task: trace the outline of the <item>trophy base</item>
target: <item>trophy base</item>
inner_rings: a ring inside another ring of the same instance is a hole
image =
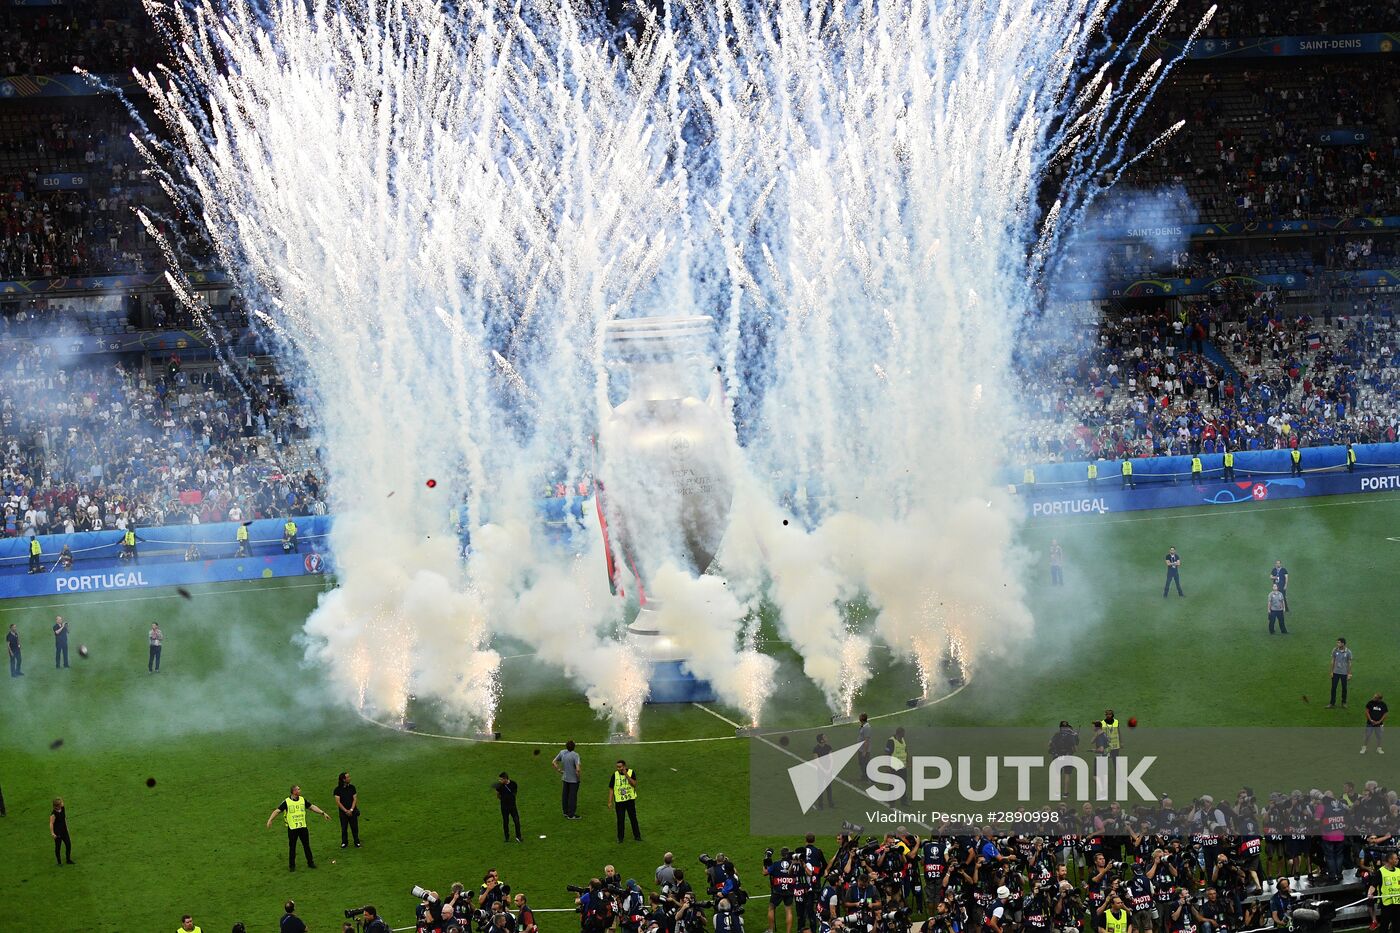
[[[658,630],[653,621],[656,616],[655,610],[643,607],[629,629],[629,641],[641,657],[648,662],[649,691],[646,702],[650,704],[705,703],[716,701],[717,695],[710,684],[689,672],[673,641]]]

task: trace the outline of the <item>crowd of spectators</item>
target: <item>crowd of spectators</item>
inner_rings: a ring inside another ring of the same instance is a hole
[[[1395,441],[1400,427],[1400,338],[1393,300],[1370,298],[1335,313],[1329,302],[1319,316],[1290,310],[1273,291],[1254,296],[1228,296],[1202,302],[1182,312],[1110,315],[1096,328],[1087,321],[1081,338],[1094,344],[1081,353],[1063,353],[1063,346],[1045,346],[1021,361],[1029,425],[1020,452],[1026,462],[1191,454],[1359,442]]]
[[[140,526],[246,520],[288,514],[325,514],[320,482],[314,471],[293,471],[286,463],[308,430],[284,388],[271,371],[253,366],[236,377],[211,369],[186,373],[178,357],[172,357],[159,374],[150,374],[141,363],[112,358],[77,365],[56,355],[52,345],[10,343],[0,360],[0,482],[5,534],[68,532]]]
[[[1400,138],[1393,132],[1400,116],[1395,97],[1386,91],[1400,67],[1385,59],[1379,62],[1318,61],[1303,69],[1268,66],[1226,70],[1178,69],[1159,90],[1147,115],[1139,122],[1132,149],[1139,150],[1179,119],[1185,127],[1115,180],[1119,186],[1142,194],[1115,198],[1094,214],[1106,228],[1174,223],[1259,222],[1326,216],[1381,216],[1400,212]],[[1335,129],[1362,131],[1365,138],[1346,145],[1325,144],[1321,134]]]
[[[135,66],[148,66],[156,61],[161,47],[141,0],[84,0],[80,3],[31,6],[15,3],[0,6],[0,32],[7,38],[0,58],[0,77],[66,73],[77,67],[96,73],[125,73]]]
[[[1240,0],[1227,4],[1217,4],[1210,0],[1187,0],[1178,6],[1162,33],[1165,37],[1184,38],[1192,32],[1213,5],[1217,8],[1213,19],[1201,36],[1207,38],[1246,38],[1291,35],[1325,35],[1392,31],[1400,20],[1400,0],[1374,0],[1360,5],[1342,0],[1326,0],[1305,4],[1280,4],[1262,0]],[[1160,5],[1150,0],[1126,0],[1116,15],[1117,29],[1142,20]]]

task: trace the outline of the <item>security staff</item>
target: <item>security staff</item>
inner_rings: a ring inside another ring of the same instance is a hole
[[[129,528],[123,533],[120,558],[124,560],[130,560],[135,564],[137,561],[137,539],[133,529]]]
[[[330,815],[301,796],[301,788],[297,785],[292,785],[288,796],[269,816],[265,827],[269,828],[279,813],[283,813],[287,829],[289,852],[289,871],[295,871],[296,846],[300,839],[308,868],[316,868],[310,846],[306,815],[308,810],[321,815],[327,822],[331,819]]]
[[[1110,933],[1136,933],[1136,929],[1120,895],[1115,894],[1106,899],[1098,911],[1103,915],[1104,923],[1103,929]]]
[[[1064,582],[1063,575],[1063,567],[1064,559],[1063,550],[1056,540],[1052,540],[1049,551],[1050,582],[1052,586],[1062,586]]]
[[[235,556],[240,558],[250,556],[249,545],[249,535],[247,526],[243,524],[239,524],[236,530],[237,551]]]
[[[1394,850],[1386,855],[1384,863],[1380,869],[1380,906],[1379,929],[1380,933],[1400,933],[1400,867],[1396,867],[1400,857]]]
[[[1193,455],[1191,459],[1191,479],[1194,485],[1200,483],[1203,477],[1203,465],[1199,455]]]
[[[1023,485],[1027,488],[1022,491],[1029,492],[1031,487],[1034,487],[1036,480],[1034,469],[1028,465],[1023,472]]]
[[[293,519],[289,517],[284,524],[282,547],[283,551],[287,553],[298,551],[297,535],[297,526]]]
[[[522,842],[520,822],[517,803],[518,791],[518,783],[510,779],[507,772],[503,771],[498,776],[498,781],[492,786],[500,802],[504,841],[510,843],[510,827],[512,820],[514,824],[515,842]]]
[[[186,914],[182,916],[180,925],[177,929],[176,933],[202,933],[201,928],[194,923],[192,915]]]
[[[1223,456],[1223,466],[1222,481],[1229,482],[1233,481],[1235,477],[1234,464],[1234,452],[1230,450],[1226,450]]]
[[[1121,740],[1120,723],[1115,717],[1114,710],[1110,708],[1105,710],[1104,718],[1102,723],[1104,733],[1107,739],[1107,753],[1110,758],[1117,758],[1121,750]]]
[[[885,748],[885,754],[895,760],[894,770],[902,777],[906,777],[903,795],[899,798],[901,801],[907,799],[910,793],[910,782],[907,778],[908,756],[904,727],[899,727],[887,742]]]
[[[53,628],[55,640],[55,668],[69,668],[68,649],[68,624],[62,616],[57,616]]]
[[[1291,476],[1302,476],[1301,461],[1301,452],[1299,448],[1295,447],[1290,450],[1291,464]]]
[[[31,533],[29,544],[29,554],[28,573],[31,574],[41,572],[41,562],[42,548],[36,536]]]
[[[1167,597],[1171,586],[1174,581],[1178,591],[1178,595],[1184,597],[1180,583],[1179,570],[1181,560],[1175,548],[1171,546],[1165,558],[1167,572],[1166,581],[1164,585],[1163,598]]]
[[[627,766],[625,760],[619,759],[616,763],[616,770],[610,777],[607,791],[609,808],[615,810],[618,843],[624,842],[624,818],[629,819],[633,836],[636,841],[642,841],[636,809],[637,783],[635,772]]]
[[[1356,456],[1351,442],[1347,442],[1346,447],[1346,460],[1347,470],[1349,473],[1354,472],[1356,463]]]
[[[1090,486],[1094,487],[1096,484],[1098,476],[1098,467],[1096,462],[1092,461],[1088,463],[1087,470],[1087,478]]]
[[[1122,488],[1126,489],[1132,487],[1134,483],[1132,478],[1133,474],[1133,469],[1131,459],[1124,458],[1121,468],[1122,482]]]

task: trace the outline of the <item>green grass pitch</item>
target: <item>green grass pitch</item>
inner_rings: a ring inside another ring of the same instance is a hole
[[[559,675],[520,657],[506,662],[507,696],[498,726],[505,736],[539,743],[478,745],[386,730],[324,703],[319,671],[304,666],[296,636],[319,587],[306,579],[195,588],[187,601],[172,590],[0,603],[0,621],[22,629],[27,677],[6,681],[0,704],[0,781],[9,810],[0,830],[6,879],[1,926],[22,931],[173,931],[186,910],[210,933],[244,919],[252,930],[269,929],[290,897],[316,933],[337,929],[341,910],[373,901],[396,927],[412,920],[411,885],[475,884],[493,866],[538,909],[570,906],[564,886],[598,874],[605,862],[646,883],[667,848],[690,870],[699,852],[729,852],[754,892],[765,839],[748,836],[747,746],[733,739],[584,749],[583,820],[566,823],[558,813],[558,785],[549,764],[557,740],[602,741],[607,724],[592,720]],[[1359,725],[1359,697],[1391,689],[1397,656],[1396,569],[1400,562],[1400,497],[1375,495],[1076,518],[1029,526],[1023,534],[1037,632],[981,664],[971,685],[946,702],[881,722],[880,739],[896,722],[1054,726],[1062,716],[1083,723],[1107,706],[1155,725]],[[284,830],[263,823],[294,781],[323,808],[340,770],[350,770],[362,793],[364,849],[340,850],[338,824],[314,821],[311,832],[319,870],[286,872]],[[616,844],[600,778],[619,752],[638,769],[644,843]],[[732,736],[724,722],[693,707],[649,708],[642,719],[645,739]],[[770,719],[784,726],[820,720],[815,696],[787,657]],[[1336,636],[1346,635],[1357,657],[1352,710],[1325,711],[1328,655]],[[520,782],[526,844],[503,846],[490,781],[504,769]],[[1264,610],[1269,568],[1278,556],[1291,570],[1289,637],[1267,636]],[[56,794],[67,799],[76,866],[55,867],[46,817]],[[71,671],[53,670],[49,626],[60,611],[71,620]],[[1163,555],[1170,544],[1181,551],[1186,599],[1162,599]],[[145,630],[159,620],[167,636],[162,674],[147,675]],[[1065,547],[1067,587],[1050,589],[1043,556],[1052,536]],[[886,702],[912,692],[912,672],[893,668],[873,687]],[[541,914],[546,931],[575,929],[573,916]]]

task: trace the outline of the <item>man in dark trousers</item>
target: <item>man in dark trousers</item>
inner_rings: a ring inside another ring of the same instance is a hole
[[[1174,547],[1170,547],[1165,559],[1167,571],[1166,581],[1164,587],[1163,597],[1167,598],[1171,585],[1175,582],[1179,597],[1184,595],[1181,586],[1179,572],[1181,560],[1179,555]]]
[[[624,818],[629,819],[633,836],[636,841],[642,841],[636,809],[637,783],[635,772],[627,766],[625,760],[619,759],[616,763],[616,770],[610,777],[607,791],[609,808],[615,810],[618,843],[624,842]]]
[[[361,847],[358,829],[358,818],[360,814],[358,806],[358,795],[356,787],[350,781],[349,772],[343,772],[338,775],[338,783],[333,795],[336,799],[340,820],[342,839],[341,848],[347,848],[350,836],[352,833],[355,848]]]
[[[55,640],[55,668],[69,668],[68,647],[68,624],[62,616],[57,616],[53,628]]]
[[[1271,579],[1277,585],[1280,592],[1283,596],[1285,611],[1289,609],[1287,602],[1287,590],[1289,574],[1287,568],[1283,566],[1281,560],[1276,560],[1274,566],[1270,572]]]
[[[562,808],[565,819],[578,819],[577,807],[581,770],[581,760],[573,740],[568,740],[565,744],[565,748],[557,753],[552,762],[553,768],[562,776]]]
[[[22,655],[19,636],[16,625],[12,623],[6,636],[11,677],[23,676],[22,667]]]
[[[514,837],[516,842],[522,842],[520,820],[517,804],[518,790],[518,783],[508,777],[508,773],[503,771],[498,776],[498,780],[493,786],[499,800],[501,811],[504,841],[511,842],[510,827],[512,820],[514,824]]]
[[[297,785],[291,785],[289,796],[269,815],[266,825],[269,829],[274,819],[282,812],[287,827],[289,851],[289,871],[295,871],[296,845],[300,841],[309,868],[316,868],[309,842],[309,831],[307,825],[307,811],[318,813],[327,821],[331,819],[330,815],[301,796],[301,788]],[[294,909],[289,906],[288,913]]]
[[[50,818],[50,830],[54,843],[54,850],[56,862],[61,867],[66,861],[60,858],[60,848],[63,848],[67,864],[74,864],[71,855],[71,841],[66,821],[66,808],[62,797],[56,797],[53,801],[53,807]]]
[[[1331,691],[1328,709],[1335,708],[1339,685],[1341,690],[1342,707],[1346,708],[1348,684],[1351,677],[1353,656],[1347,645],[1346,639],[1338,637],[1331,658]]]

